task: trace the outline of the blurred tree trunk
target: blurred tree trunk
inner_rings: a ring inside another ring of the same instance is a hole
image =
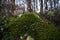
[[[40,0],[40,14],[43,14],[43,0]]]
[[[27,0],[28,4],[28,11],[31,12],[32,11],[31,6],[31,0]]]
[[[59,5],[59,0],[57,0],[57,10]]]
[[[0,15],[1,13],[2,3],[1,5],[2,0],[0,0]]]
[[[50,10],[52,10],[52,4],[53,6],[52,0],[49,0],[50,6]]]
[[[34,13],[35,11],[35,0],[33,0],[34,4]]]
[[[48,5],[47,4],[48,0],[44,0],[45,2],[45,6],[46,4],[45,9],[47,10],[48,9]]]
[[[0,0],[0,5],[1,7],[2,0]]]
[[[3,0],[0,0],[0,10],[1,12],[2,3],[1,5],[2,1]]]
[[[51,1],[50,6],[51,4],[51,10],[53,7],[52,8],[53,5],[52,0]]]
[[[54,1],[54,9],[56,6],[56,0],[52,0]]]
[[[11,12],[12,12],[11,16],[14,16],[15,4],[15,0],[11,0]]]
[[[44,0],[45,8],[44,12],[45,10],[44,14],[45,12],[45,16],[47,14],[48,6],[47,4],[48,0]]]

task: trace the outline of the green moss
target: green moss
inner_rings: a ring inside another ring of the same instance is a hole
[[[14,19],[10,19],[14,21],[13,22],[11,21],[7,24],[10,25],[9,31],[12,36],[17,36],[15,35],[22,36],[27,33],[36,40],[55,40],[59,39],[60,40],[59,32],[58,31],[56,27],[52,24],[46,24],[44,23],[42,18],[35,14],[30,13],[26,14],[23,14],[20,18],[19,16],[16,20],[15,18],[15,22]]]

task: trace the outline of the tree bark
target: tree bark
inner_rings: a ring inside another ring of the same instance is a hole
[[[54,9],[56,5],[56,0],[54,0]]]
[[[32,11],[31,6],[31,0],[27,0],[28,4],[28,11],[31,12]]]
[[[48,7],[47,2],[49,0],[44,0],[45,2],[45,6],[46,4],[45,8],[47,11]]]
[[[43,0],[40,0],[41,4],[40,5],[40,13],[43,14]]]

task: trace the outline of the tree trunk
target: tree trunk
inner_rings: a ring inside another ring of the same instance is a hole
[[[45,6],[46,4],[45,8],[47,11],[48,7],[47,2],[49,0],[44,0],[45,2]]]
[[[56,5],[56,1],[54,0],[54,9]]]
[[[40,13],[43,14],[43,0],[40,0],[41,3],[40,6],[41,4],[40,9]]]
[[[57,8],[58,10],[59,1],[60,0],[57,0]]]
[[[3,0],[0,0],[0,5],[1,3],[1,1]]]
[[[28,4],[28,11],[31,12],[32,11],[31,6],[31,0],[27,0]]]
[[[52,0],[49,0],[50,6],[50,10],[52,10]]]
[[[47,14],[48,6],[47,4],[48,0],[44,0],[45,8],[44,12],[45,10],[44,14],[45,12],[45,16]]]
[[[11,16],[13,16],[15,8],[15,0],[11,0],[12,4],[11,5]]]
[[[0,13],[1,15],[2,4],[1,5],[2,1],[3,0],[0,0]]]

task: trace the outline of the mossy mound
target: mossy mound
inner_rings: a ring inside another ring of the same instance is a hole
[[[10,26],[9,31],[10,35],[13,36],[23,36],[27,33],[29,33],[27,34],[34,38],[34,40],[60,40],[60,36],[58,31],[56,27],[52,24],[47,24],[43,22],[42,18],[35,14],[29,13],[28,14],[24,14],[20,17],[19,17],[12,21],[14,22],[11,22],[11,21],[7,24]]]

